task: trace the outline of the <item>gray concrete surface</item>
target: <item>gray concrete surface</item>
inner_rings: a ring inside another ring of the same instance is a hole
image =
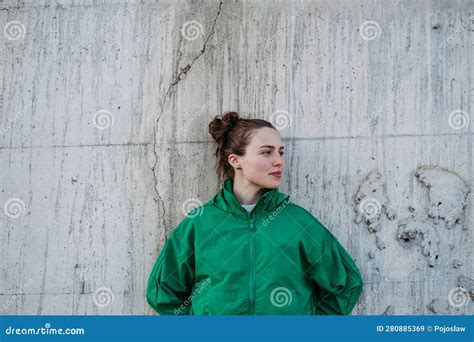
[[[363,294],[352,314],[370,315],[439,314],[472,314],[473,242],[473,205],[471,189],[473,178],[474,2],[466,1],[190,1],[0,0],[1,123],[0,145],[1,185],[0,280],[0,314],[154,314],[144,300],[147,277],[167,236],[191,206],[207,201],[219,188],[212,170],[214,148],[206,127],[213,116],[228,110],[240,111],[245,116],[268,119],[278,125],[286,147],[286,168],[281,191],[295,194],[295,201],[310,210],[333,232],[359,265],[365,282]]]

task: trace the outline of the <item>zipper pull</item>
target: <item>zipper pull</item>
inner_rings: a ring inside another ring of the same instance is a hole
[[[255,230],[254,222],[253,217],[250,221],[250,230],[253,231]]]

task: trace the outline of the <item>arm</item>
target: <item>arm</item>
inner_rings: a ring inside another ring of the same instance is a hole
[[[149,305],[161,315],[185,315],[189,314],[189,304],[186,300],[189,298],[194,281],[194,259],[193,236],[190,229],[191,224],[189,220],[185,219],[173,230],[165,244],[150,274],[146,291],[146,298]]]
[[[329,230],[322,225],[316,218],[314,224],[310,226],[311,234],[314,239],[321,243],[316,243],[310,248],[307,258],[309,265],[307,269],[307,274],[315,289],[315,295],[316,315],[346,315],[350,314],[358,300],[362,291],[363,285],[361,274],[355,263],[347,252]]]

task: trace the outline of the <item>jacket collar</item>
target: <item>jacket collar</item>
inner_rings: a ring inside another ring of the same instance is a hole
[[[233,178],[228,178],[224,180],[219,191],[212,200],[213,204],[225,211],[235,213],[247,217],[247,212],[241,205],[233,193]],[[253,213],[270,211],[276,209],[279,205],[290,197],[290,196],[279,191],[277,187],[273,189],[264,189],[264,192],[253,209]]]

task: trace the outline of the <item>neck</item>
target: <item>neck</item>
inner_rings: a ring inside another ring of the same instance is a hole
[[[264,188],[261,187],[255,184],[250,182],[242,177],[236,176],[234,177],[233,192],[235,196],[240,203],[244,205],[255,204],[261,196],[263,194]]]

